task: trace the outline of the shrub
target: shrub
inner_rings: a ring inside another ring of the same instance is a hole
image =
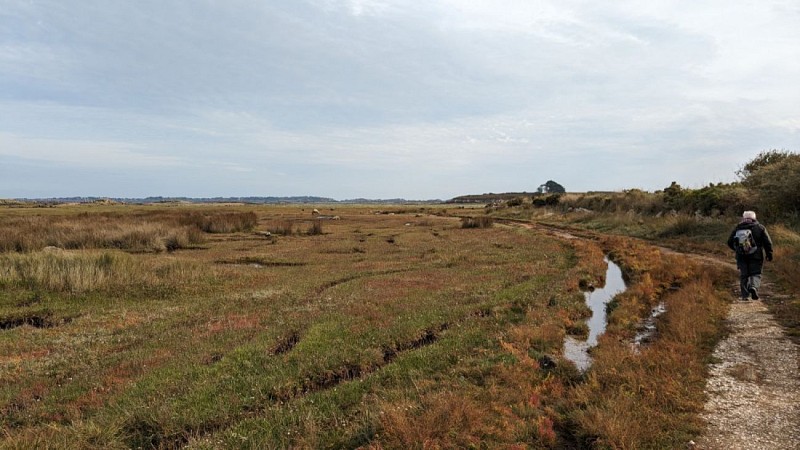
[[[685,236],[694,234],[698,229],[705,226],[696,218],[692,216],[682,215],[674,218],[670,219],[670,224],[663,229],[659,234],[660,237],[666,237]]]
[[[512,207],[521,206],[523,203],[523,198],[521,197],[516,197],[511,199],[507,201],[507,206]]]
[[[753,192],[757,198],[758,210],[768,216],[795,219],[800,215],[800,154],[783,151],[772,150],[762,153],[738,172],[742,180],[742,184]]]
[[[537,207],[554,206],[559,205],[561,198],[561,194],[550,194],[548,195],[540,195],[532,197],[532,204]]]

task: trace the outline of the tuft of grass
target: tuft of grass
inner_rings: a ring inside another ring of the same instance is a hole
[[[487,216],[479,216],[475,217],[465,217],[461,219],[461,228],[467,229],[472,228],[491,228],[494,223],[494,218]]]
[[[422,443],[428,448],[477,448],[489,432],[486,422],[487,411],[476,401],[456,392],[445,391],[432,393],[422,397],[420,402],[386,402],[380,406],[381,446],[372,448],[416,448]]]
[[[268,231],[273,235],[286,236],[292,236],[295,232],[295,228],[293,222],[289,220],[284,220],[273,224],[268,227]]]
[[[322,221],[320,220],[314,220],[307,230],[306,234],[311,235],[321,235],[323,234],[323,230]]]

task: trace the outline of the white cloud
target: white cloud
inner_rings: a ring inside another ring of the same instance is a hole
[[[12,2],[0,11],[0,156],[38,162],[42,166],[77,165],[98,171],[124,166],[143,174],[161,167],[180,166],[189,179],[206,179],[212,172],[231,185],[274,189],[282,185],[330,189],[332,180],[362,196],[378,183],[387,190],[413,173],[421,191],[439,189],[493,189],[492,184],[527,184],[530,167],[558,172],[564,185],[569,175],[586,188],[606,188],[609,176],[618,188],[640,183],[662,188],[662,175],[686,184],[722,179],[759,150],[775,147],[797,149],[800,123],[796,105],[800,103],[800,8],[794,0],[739,1],[703,0],[682,5],[666,0],[599,3],[580,0],[437,0],[415,3],[402,0],[299,0],[295,2],[237,2],[236,7],[217,2],[168,3],[152,0],[130,3],[109,2],[64,6],[63,2],[43,0],[36,2]],[[693,159],[710,169],[696,170]]]

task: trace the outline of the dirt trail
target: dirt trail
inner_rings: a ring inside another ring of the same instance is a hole
[[[783,329],[769,312],[763,301],[733,301],[727,317],[728,336],[718,343],[713,354],[714,363],[709,366],[709,376],[705,391],[708,399],[701,417],[708,423],[706,431],[691,448],[699,450],[749,450],[800,449],[800,348],[787,337]],[[735,268],[734,262],[706,255],[687,255],[698,261]],[[760,295],[766,301],[777,299],[781,294],[775,294],[772,283],[764,283]],[[737,280],[731,287],[732,297],[738,297],[739,288]],[[676,253],[672,250],[661,249],[667,253]]]
[[[702,417],[707,423],[706,433],[688,447],[698,450],[749,450],[800,449],[800,347],[792,342],[761,301],[732,302],[727,321],[729,335],[719,342],[713,353],[714,363],[709,366],[709,377],[706,387],[707,402]],[[577,239],[582,237],[554,228],[516,222],[512,224],[531,229],[539,229],[561,238]],[[693,259],[708,264],[722,265],[735,269],[734,262],[708,255],[685,254]],[[761,295],[767,302],[781,295],[774,292],[770,283],[764,283]],[[732,297],[737,297],[738,281],[732,284]],[[674,250],[662,248],[663,253],[676,254]]]
[[[703,415],[708,424],[705,435],[698,441],[696,449],[800,449],[800,372],[797,367],[800,360],[800,348],[787,338],[783,330],[768,311],[763,302],[733,302],[728,317],[729,335],[718,344],[713,355],[716,362],[710,366],[710,375],[706,388],[708,398]],[[769,285],[765,285],[763,295],[768,298],[771,294]]]

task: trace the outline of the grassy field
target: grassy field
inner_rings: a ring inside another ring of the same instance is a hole
[[[429,207],[383,208],[317,206],[324,216],[338,216],[339,220],[316,220],[309,206],[76,206],[42,209],[0,209],[0,378],[0,411],[3,448],[449,448],[679,448],[703,428],[696,415],[702,407],[705,363],[721,332],[731,273],[678,259],[637,240],[590,231],[580,240],[485,220],[464,221],[449,214],[480,216],[483,211]],[[608,330],[593,353],[594,366],[583,375],[560,355],[567,330],[579,333],[588,313],[580,286],[602,283],[605,254],[622,266],[630,288],[613,303]],[[630,344],[642,319],[661,301],[668,305],[655,343],[634,351]]]

